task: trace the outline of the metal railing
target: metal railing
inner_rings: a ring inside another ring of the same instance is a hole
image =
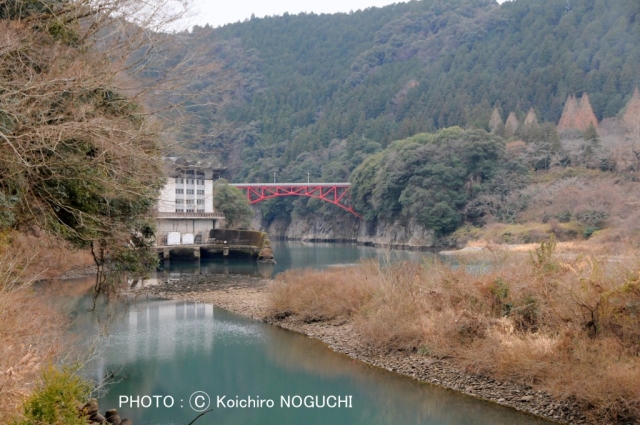
[[[327,183],[316,183],[310,182],[312,183],[231,183],[228,185],[240,188],[270,187],[337,187],[341,188],[350,187],[351,183],[347,182]]]
[[[217,212],[157,212],[157,218],[210,218],[223,219],[225,218],[224,214]]]

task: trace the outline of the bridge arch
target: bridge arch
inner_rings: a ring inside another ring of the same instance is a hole
[[[349,198],[348,193],[351,183],[269,183],[265,184],[257,183],[229,184],[241,189],[246,190],[248,200],[252,205],[272,198],[288,196],[303,196],[323,200],[339,207],[362,219],[363,217],[354,210],[352,206],[348,205],[346,202]]]

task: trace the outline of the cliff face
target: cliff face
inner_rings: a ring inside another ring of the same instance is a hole
[[[575,96],[571,95],[568,98],[558,126],[558,131],[574,129],[585,131],[591,123],[597,128],[598,126],[598,121],[594,113],[589,100],[588,94],[586,92],[579,101]]]
[[[329,220],[312,216],[295,219],[289,222],[276,220],[269,223],[264,223],[258,211],[252,223],[252,227],[266,232],[271,239],[280,239],[331,242],[354,242],[379,246],[389,246],[413,248],[426,248],[441,245],[433,232],[414,222],[406,224],[397,222],[393,223],[379,223],[366,222],[355,217],[339,218]]]

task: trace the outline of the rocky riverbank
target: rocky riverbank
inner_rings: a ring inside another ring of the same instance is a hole
[[[195,275],[161,281],[158,285],[137,289],[136,294],[151,294],[170,299],[209,303],[239,314],[263,321],[322,340],[335,351],[346,354],[351,357],[388,370],[461,392],[474,397],[488,400],[542,417],[560,423],[588,423],[579,403],[569,400],[560,400],[544,392],[535,390],[530,386],[517,383],[495,381],[490,377],[470,374],[456,368],[446,359],[433,358],[413,352],[409,353],[395,352],[389,353],[372,351],[358,342],[359,339],[348,320],[336,320],[324,322],[304,323],[291,317],[279,318],[269,317],[269,285],[273,281],[257,277],[234,275]]]

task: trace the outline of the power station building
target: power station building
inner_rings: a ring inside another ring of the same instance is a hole
[[[158,245],[165,244],[168,233],[172,233],[190,234],[197,238],[199,234],[203,237],[212,229],[221,228],[224,215],[216,211],[213,204],[213,190],[214,182],[226,168],[216,164],[197,161],[189,161],[183,158],[168,157],[164,158],[167,169],[167,181],[160,193],[157,205],[157,213],[158,237],[165,240],[158,241]]]

